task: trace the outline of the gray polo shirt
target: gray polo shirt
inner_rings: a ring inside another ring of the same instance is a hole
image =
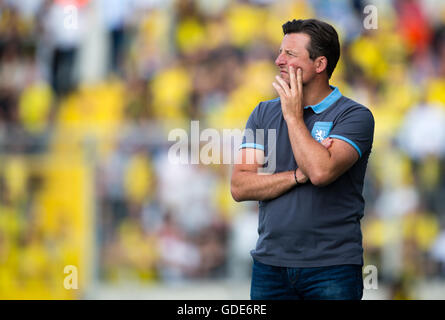
[[[313,138],[320,142],[327,137],[347,141],[357,152],[360,158],[350,169],[329,185],[320,188],[308,182],[293,188],[279,197],[268,201],[259,201],[259,222],[258,229],[259,237],[255,249],[251,251],[252,257],[265,264],[288,267],[314,267],[347,264],[363,265],[362,235],[360,225],[360,220],[364,213],[364,200],[362,193],[366,168],[372,145],[374,130],[374,121],[372,113],[364,106],[342,95],[338,88],[332,87],[333,91],[320,104],[304,107],[304,121]],[[251,130],[264,129],[264,137],[244,137],[241,148],[256,148],[264,150],[266,157],[272,159],[271,153],[275,152],[275,172],[295,170],[298,166],[295,160],[289,139],[287,125],[282,114],[280,98],[262,102],[252,112],[247,122],[246,128]],[[270,148],[270,129],[275,129],[276,135],[275,147]]]

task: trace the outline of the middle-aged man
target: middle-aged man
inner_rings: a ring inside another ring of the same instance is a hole
[[[341,94],[339,89],[328,84],[340,56],[340,47],[337,33],[331,25],[315,19],[289,21],[282,26],[284,35],[276,62],[280,73],[273,85],[279,95],[278,99],[262,102],[252,111],[245,129],[253,130],[264,129],[264,139],[244,137],[232,175],[231,186],[232,197],[237,201],[259,200],[259,238],[255,248],[251,253],[253,260],[251,299],[361,299],[363,294],[362,268],[363,264],[363,253],[360,221],[364,212],[364,200],[362,194],[365,172],[372,146],[374,130],[374,119],[369,109]],[[269,159],[276,158],[275,171],[270,174],[259,173]],[[275,141],[271,143],[268,131],[275,130]],[[276,157],[270,157],[273,151]]]

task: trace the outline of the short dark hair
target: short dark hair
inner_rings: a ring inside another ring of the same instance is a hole
[[[310,44],[308,48],[309,56],[312,60],[320,56],[325,56],[327,59],[327,72],[328,78],[330,78],[336,66],[340,56],[340,46],[337,32],[331,25],[325,22],[316,19],[294,20],[284,23],[282,27],[284,35],[291,33],[306,33],[310,38]]]

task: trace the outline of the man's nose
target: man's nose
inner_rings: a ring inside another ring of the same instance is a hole
[[[278,67],[279,66],[285,65],[286,62],[284,56],[283,58],[283,54],[279,54],[275,61],[275,63]]]

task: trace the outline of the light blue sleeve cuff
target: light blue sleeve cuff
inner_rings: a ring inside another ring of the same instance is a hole
[[[360,158],[362,157],[362,153],[359,147],[354,142],[349,139],[342,136],[336,135],[329,135],[329,137],[337,139],[342,140],[348,143],[354,147],[358,153]]]
[[[259,144],[253,143],[243,143],[245,144],[241,144],[239,148],[240,149],[246,148],[250,148],[259,149],[264,151],[264,146]]]

